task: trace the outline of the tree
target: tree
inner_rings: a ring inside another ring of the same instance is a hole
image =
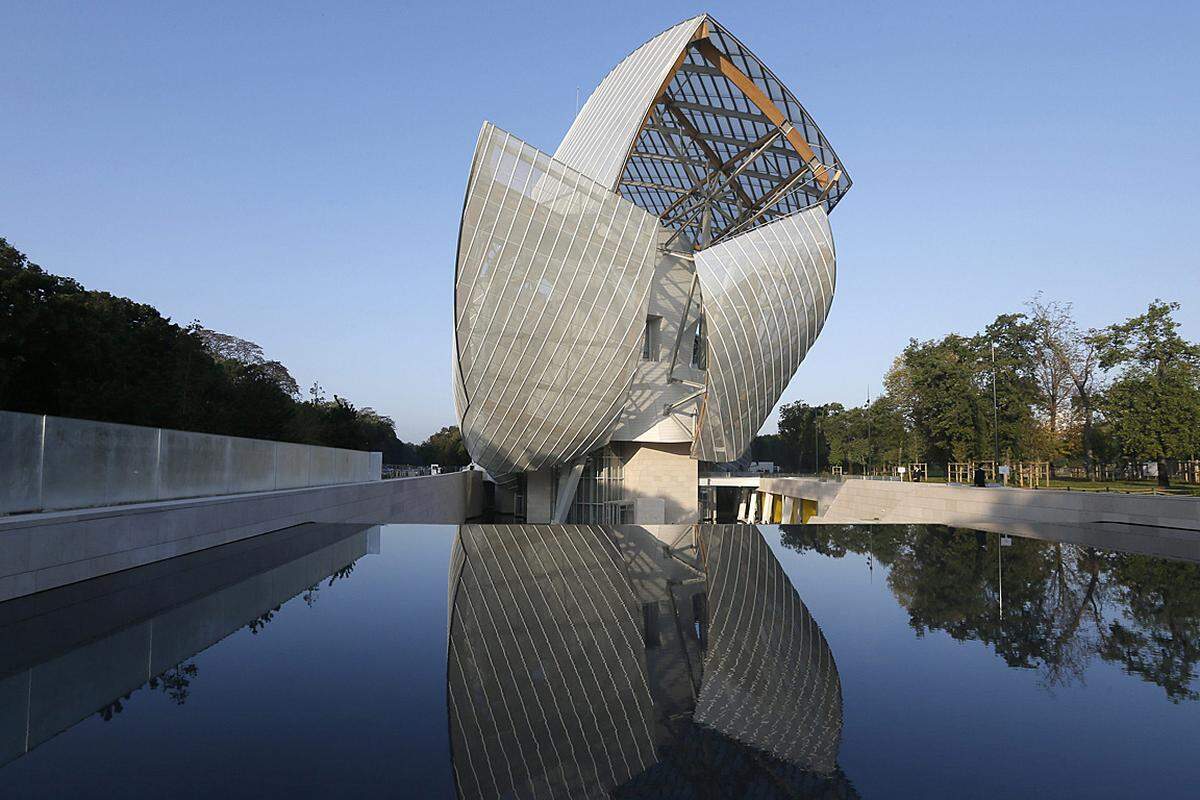
[[[1178,334],[1178,325],[1172,315],[1180,305],[1156,300],[1150,304],[1146,313],[1108,327],[1095,338],[1101,368],[1121,370],[1120,376],[1105,393],[1104,409],[1123,453],[1133,458],[1157,461],[1159,486],[1168,487],[1176,459],[1190,457],[1200,450],[1200,346],[1187,342]]]
[[[213,357],[235,369],[239,366],[252,366],[258,368],[257,374],[277,385],[287,396],[295,398],[299,396],[298,384],[285,366],[278,361],[266,359],[263,349],[256,343],[206,328],[197,320],[188,325],[187,331],[200,339],[206,349]]]
[[[822,429],[822,423],[831,414],[842,409],[841,404],[831,404],[824,406],[811,406],[801,401],[785,404],[780,409],[779,434],[784,446],[795,454],[795,469],[800,472],[816,472],[819,468],[830,465],[828,451],[828,441]]]
[[[182,328],[150,306],[102,292],[89,291],[74,280],[47,273],[0,238],[0,409],[239,436],[382,451],[388,463],[415,463],[418,459],[416,447],[397,439],[392,420],[339,397],[327,401],[319,385],[309,401],[299,403],[296,382],[281,363],[268,359],[258,344],[206,328],[197,322]]]
[[[1071,304],[1042,300],[1040,293],[1026,304],[1030,311],[1030,317],[1037,331],[1042,388],[1049,404],[1049,393],[1054,395],[1054,410],[1050,412],[1051,430],[1056,435],[1059,430],[1058,411],[1060,407],[1064,374],[1070,383],[1072,408],[1080,417],[1080,445],[1088,478],[1093,479],[1096,444],[1094,427],[1095,421],[1097,376],[1099,365],[1097,350],[1098,336],[1096,331],[1082,332],[1073,318]]]
[[[978,384],[983,395],[985,408],[995,402],[993,413],[983,415],[993,444],[975,456],[989,459],[996,455],[995,442],[999,444],[999,458],[1006,461],[1006,455],[1019,459],[1042,457],[1049,455],[1033,410],[1040,400],[1037,377],[1037,336],[1035,327],[1023,313],[1000,314],[980,335],[972,339],[977,353],[976,362],[979,367]],[[993,344],[995,353],[995,366],[991,365]]]
[[[831,465],[835,464],[853,470],[853,465],[859,465],[865,473],[869,457],[868,414],[864,408],[857,407],[848,409],[840,409],[829,415],[824,421],[823,430],[828,442],[828,457]]]
[[[990,396],[985,406],[980,386],[981,365],[977,361],[979,355],[976,343],[957,334],[950,334],[940,340],[920,342],[912,339],[901,355],[902,365],[893,369],[893,373],[900,370],[909,394],[897,406],[906,407],[912,429],[919,438],[926,457],[934,462],[963,461],[991,450],[986,435],[990,426],[985,418],[991,416]]]
[[[772,434],[758,435],[751,442],[750,455],[752,460],[761,462],[765,461],[774,463],[781,471],[794,472],[798,467],[797,451],[782,434]]]
[[[877,466],[900,465],[916,459],[917,454],[912,444],[903,413],[895,399],[885,393],[872,402],[868,409],[868,420],[870,424],[870,440],[871,446],[870,463]]]
[[[1073,394],[1071,379],[1065,364],[1058,354],[1062,341],[1067,337],[1069,327],[1073,324],[1068,309],[1054,302],[1043,302],[1040,293],[1025,304],[1030,312],[1029,317],[1034,335],[1034,375],[1039,392],[1038,406],[1044,414],[1051,433],[1057,435],[1062,429],[1070,410],[1070,401]]]
[[[220,413],[228,404],[231,382],[197,339],[147,305],[105,293],[86,290],[74,280],[47,273],[0,238],[0,406],[10,410],[213,432],[221,423]]]
[[[466,450],[458,426],[446,426],[433,434],[419,446],[418,450],[424,464],[437,464],[444,468],[458,468],[468,465],[471,460]]]

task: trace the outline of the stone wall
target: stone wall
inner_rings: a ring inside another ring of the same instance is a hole
[[[612,445],[624,460],[624,491],[626,497],[635,500],[635,524],[684,524],[698,521],[698,462],[690,458],[690,442],[661,444],[616,442]]]

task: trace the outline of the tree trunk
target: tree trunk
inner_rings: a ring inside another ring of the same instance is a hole
[[[1095,481],[1094,463],[1092,447],[1092,412],[1090,406],[1085,399],[1084,420],[1082,430],[1082,444],[1084,453],[1085,465],[1085,472],[1086,476],[1089,481]]]
[[[1157,485],[1161,488],[1170,488],[1171,465],[1169,459],[1159,459],[1157,462]]]

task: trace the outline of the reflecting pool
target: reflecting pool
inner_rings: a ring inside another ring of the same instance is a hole
[[[1200,741],[1200,565],[1098,547],[927,526],[417,526],[305,525],[0,604],[0,797],[382,796],[387,797],[1194,797],[1200,766],[1193,754]]]

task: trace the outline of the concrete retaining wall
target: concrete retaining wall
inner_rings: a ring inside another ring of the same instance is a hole
[[[825,481],[809,478],[764,478],[760,488],[765,493],[818,500],[818,516],[811,522],[862,522],[938,524],[1068,541],[1087,540],[1089,544],[1118,549],[1200,560],[1200,498],[994,487],[978,488],[959,485],[865,480]]]
[[[358,522],[373,524],[394,522],[459,523],[483,513],[482,473],[476,471],[328,486],[21,515],[0,518],[0,601],[189,553],[306,522]]]
[[[334,448],[0,411],[0,514],[84,508],[129,503],[350,483],[380,479],[383,454]]]

